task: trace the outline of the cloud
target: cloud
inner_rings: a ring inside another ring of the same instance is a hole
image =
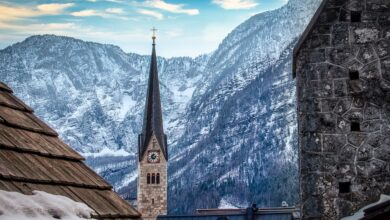
[[[106,0],[107,2],[111,2],[120,4],[124,4],[126,2],[123,0]]]
[[[225,9],[230,10],[249,9],[257,6],[259,4],[252,0],[213,0],[213,3],[216,4]]]
[[[65,9],[70,7],[74,5],[73,3],[69,3],[63,4],[54,3],[52,4],[42,4],[37,6],[37,9],[42,13],[54,15],[63,13],[63,12]]]
[[[107,13],[116,14],[123,14],[125,13],[123,9],[121,8],[108,8],[105,10]]]
[[[183,31],[179,29],[173,29],[175,30],[170,30],[164,31],[164,35],[171,38],[178,37],[182,36],[183,35]]]
[[[164,15],[158,12],[150,10],[143,9],[139,9],[138,12],[141,14],[151,16],[159,20],[162,20],[164,17]]]
[[[77,28],[77,25],[73,23],[57,23],[37,24],[31,24],[27,25],[21,24],[10,24],[2,22],[0,22],[0,29],[4,30],[12,30],[16,32],[16,33],[21,32],[25,33],[28,32],[33,32],[33,34],[55,33],[60,33],[57,31],[61,31],[61,33],[66,30],[73,30]]]
[[[197,9],[186,9],[182,8],[186,5],[182,4],[175,4],[167,3],[162,0],[149,0],[145,2],[145,4],[146,6],[155,8],[167,11],[173,13],[181,13],[191,15],[197,15],[199,14],[199,10]]]
[[[98,16],[102,16],[102,14],[99,14],[99,12],[95,10],[89,9],[88,10],[84,10],[75,12],[72,12],[71,15],[78,17],[83,17]]]
[[[126,12],[121,8],[109,8],[102,11],[90,9],[74,12],[73,12],[70,14],[76,17],[89,17],[96,16],[106,18],[115,18],[119,19],[128,20],[128,18],[122,16],[118,16],[118,15],[122,15]]]
[[[39,5],[34,8],[21,7],[11,6],[0,6],[0,21],[10,21],[28,18],[33,17],[37,17],[47,15],[58,15],[63,13],[65,9],[66,9],[73,6],[75,4],[71,3],[61,4],[53,3],[55,4],[45,4]]]

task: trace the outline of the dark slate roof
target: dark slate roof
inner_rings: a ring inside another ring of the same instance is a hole
[[[364,217],[361,219],[364,220],[375,220],[373,219],[380,220],[386,220],[390,219],[390,200],[383,202],[369,208],[365,209],[364,210]]]
[[[282,207],[278,208],[259,208],[252,212],[248,215],[250,209],[198,209],[195,215],[176,215],[171,216],[167,215],[163,216],[158,216],[157,220],[296,220],[300,219],[299,209],[292,207]]]
[[[12,90],[5,84],[0,81],[0,190],[10,191],[14,191],[29,195],[35,190],[44,191],[53,194],[65,196],[75,201],[84,203],[95,211],[94,218],[101,219],[111,219],[115,218],[124,219],[140,218],[140,214],[124,200],[112,191],[112,187],[106,181],[93,171],[83,162],[84,158],[58,138],[58,134],[42,121],[33,114],[33,110],[12,94]]]
[[[140,161],[143,157],[147,148],[148,142],[150,141],[153,134],[155,135],[160,146],[164,156],[167,161],[168,157],[168,154],[166,141],[166,137],[164,133],[163,126],[162,112],[160,96],[159,83],[157,65],[157,60],[155,47],[155,43],[153,43],[152,55],[151,58],[149,78],[146,101],[145,106],[143,126],[142,132],[139,138],[139,159]]]
[[[294,79],[296,76],[296,59],[301,48],[303,44],[306,40],[309,35],[313,30],[316,23],[325,7],[326,3],[327,5],[328,0],[322,0],[322,2],[311,20],[305,30],[302,34],[293,50],[293,58],[292,71]]]

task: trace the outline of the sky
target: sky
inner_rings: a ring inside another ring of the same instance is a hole
[[[45,34],[51,34],[74,37],[83,40],[116,45],[120,47],[126,52],[130,52],[148,55],[151,50],[151,29],[156,26],[157,32],[157,52],[159,56],[170,57],[186,56],[195,57],[199,55],[209,53],[217,49],[220,42],[237,26],[252,16],[262,12],[276,9],[286,4],[288,0],[0,0],[0,50],[14,43],[19,42],[32,35]]]

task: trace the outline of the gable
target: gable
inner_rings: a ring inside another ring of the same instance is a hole
[[[150,139],[145,146],[143,155],[140,158],[140,162],[148,163],[147,162],[147,157],[148,151],[160,151],[160,162],[165,162],[167,161],[164,154],[163,148],[161,147],[159,142],[155,135],[153,134]]]
[[[328,2],[328,0],[323,0],[316,12],[303,33],[302,34],[293,50],[293,61],[292,68],[293,78],[297,77],[296,76],[296,62],[298,54],[302,46],[308,37],[312,32],[314,28],[315,25],[319,19],[320,16]]]

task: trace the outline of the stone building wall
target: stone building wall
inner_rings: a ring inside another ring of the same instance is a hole
[[[303,219],[337,219],[350,215],[362,207],[379,199],[380,194],[390,194],[390,172],[389,168],[390,156],[390,0],[327,0],[321,13],[307,37],[297,52],[295,71],[296,75],[297,89],[300,153],[300,172],[301,198]]]
[[[162,152],[160,151],[160,163],[148,163],[147,158],[147,152],[150,150],[159,150],[161,149],[154,135],[149,143],[148,147],[143,159],[138,163],[139,174],[137,196],[138,210],[142,215],[142,219],[147,220],[155,220],[158,215],[167,215],[167,162],[164,157]],[[157,174],[158,172],[160,175],[160,184],[147,184],[147,175],[148,173],[152,174],[153,173]]]

